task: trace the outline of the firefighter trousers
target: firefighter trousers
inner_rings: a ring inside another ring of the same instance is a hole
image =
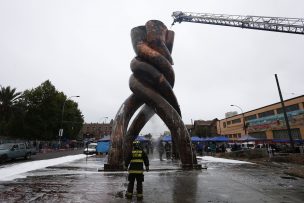
[[[142,197],[143,193],[143,186],[142,182],[144,181],[144,175],[142,174],[136,174],[130,173],[128,176],[128,180],[129,182],[127,192],[127,194],[131,195],[133,194],[134,184],[136,179],[137,184],[137,188],[136,186],[137,192],[137,197]]]

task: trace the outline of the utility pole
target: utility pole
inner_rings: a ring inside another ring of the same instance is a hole
[[[275,77],[279,93],[280,98],[283,111],[286,125],[288,133],[288,134],[290,141],[292,149],[294,150],[294,143],[291,133],[291,131],[288,118],[286,111],[285,105],[283,99],[283,98],[280,87],[278,79],[277,74],[275,74]]]
[[[63,121],[64,113],[65,105],[68,100],[73,97],[81,97],[79,96],[71,96],[67,98],[66,98],[64,102],[62,107],[61,118],[59,133],[58,147],[60,148],[61,142],[61,138],[63,135]]]

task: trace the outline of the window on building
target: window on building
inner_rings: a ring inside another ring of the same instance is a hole
[[[226,122],[223,122],[223,127],[226,128]]]
[[[249,133],[250,136],[258,139],[267,139],[266,132],[264,131],[260,131],[262,132],[257,132]]]
[[[231,121],[227,121],[227,125],[231,125]]]
[[[241,123],[241,119],[239,118],[240,119],[236,119],[232,120],[232,124]]]
[[[289,140],[288,130],[287,132],[287,130],[273,130],[273,138],[276,139],[285,139]],[[301,134],[299,128],[295,128],[297,129],[291,129],[291,134],[293,139],[299,139],[301,138]]]
[[[286,112],[289,112],[299,110],[299,104],[293,104],[295,105],[285,106]],[[278,108],[280,109],[277,109],[277,114],[282,114],[283,113],[283,109],[282,108]]]
[[[274,115],[274,110],[270,110],[270,111],[263,112],[258,114],[259,118],[270,116]]]
[[[255,113],[254,115],[250,115],[245,117],[245,121],[254,120],[252,119],[257,119],[257,115]]]

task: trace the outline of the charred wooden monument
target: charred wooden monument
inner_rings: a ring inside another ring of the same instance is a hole
[[[173,62],[171,54],[174,38],[174,32],[167,29],[163,22],[152,20],[147,22],[145,26],[134,27],[131,31],[131,35],[132,43],[136,56],[131,62],[131,69],[133,73],[130,78],[129,82],[129,86],[133,94],[127,98],[120,108],[115,118],[112,130],[111,141],[111,147],[107,163],[104,168],[106,170],[123,170],[123,164],[125,155],[132,149],[132,143],[136,138],[144,126],[155,113],[161,118],[170,130],[172,135],[173,144],[176,148],[180,158],[183,168],[191,169],[198,167],[196,157],[192,149],[191,140],[190,136],[181,118],[181,112],[175,95],[172,89],[174,85],[175,78],[172,66]],[[129,128],[127,129],[130,120],[136,110],[142,106],[141,110],[135,118]]]

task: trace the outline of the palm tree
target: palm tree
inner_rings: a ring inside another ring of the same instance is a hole
[[[13,112],[14,107],[20,98],[21,96],[21,92],[16,92],[16,88],[11,88],[10,86],[6,87],[2,87],[1,85],[0,94],[0,121],[8,122],[9,119]]]

